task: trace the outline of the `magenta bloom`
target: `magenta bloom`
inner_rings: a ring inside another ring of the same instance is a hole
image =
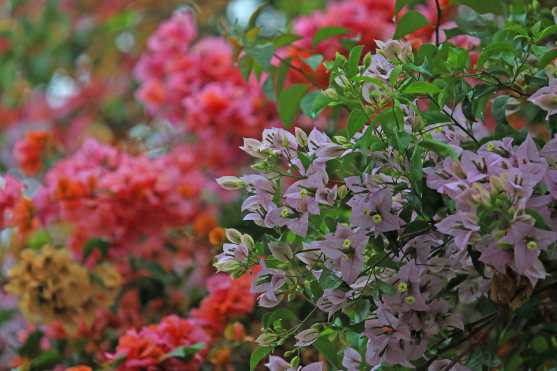
[[[502,240],[514,246],[514,261],[512,267],[516,272],[529,278],[533,286],[540,279],[545,278],[545,271],[538,257],[542,251],[546,250],[548,246],[557,241],[557,233],[540,229],[531,224],[522,222],[518,222],[513,225],[506,237]]]
[[[553,78],[550,78],[549,85],[540,89],[531,96],[530,96],[528,100],[539,107],[547,112],[547,119],[553,114],[557,113],[557,79]]]
[[[405,222],[392,212],[392,194],[389,190],[385,189],[372,194],[363,196],[359,195],[353,197],[347,204],[352,208],[351,223],[353,226],[362,228],[365,230],[381,233],[392,231],[399,230]]]

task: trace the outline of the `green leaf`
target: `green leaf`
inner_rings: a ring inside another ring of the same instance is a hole
[[[103,258],[107,256],[108,252],[109,244],[106,240],[99,238],[94,238],[87,241],[83,249],[83,261],[86,261],[91,254],[96,250],[99,250]]]
[[[455,0],[456,3],[467,6],[471,8],[478,13],[482,14],[489,13],[500,15],[502,14],[505,7],[501,0]]]
[[[557,58],[557,48],[555,49],[553,49],[544,54],[538,63],[538,68],[542,68],[544,67],[556,58]]]
[[[276,37],[272,42],[274,47],[276,48],[280,48],[288,45],[300,39],[301,39],[301,37],[297,35],[289,33],[285,33],[287,34],[282,34]]]
[[[162,359],[175,358],[185,361],[191,360],[191,359],[196,353],[205,348],[205,344],[201,343],[197,343],[190,346],[183,346],[179,347],[168,353],[164,355]]]
[[[28,238],[27,242],[28,246],[28,247],[34,250],[38,250],[42,248],[42,247],[50,242],[50,237],[48,233],[43,229],[40,229],[36,231]]]
[[[281,320],[288,321],[297,322],[298,318],[296,314],[291,310],[286,308],[278,308],[269,313],[266,313],[263,317],[263,324],[265,328],[270,328],[271,325],[277,321]]]
[[[537,33],[535,41],[538,42],[539,42],[548,37],[556,33],[557,33],[557,25],[553,25],[546,28],[538,34]]]
[[[415,188],[421,193],[421,187],[423,176],[423,152],[421,146],[415,146],[412,155],[411,160],[410,179]]]
[[[421,94],[419,95],[436,94],[442,91],[438,86],[431,83],[423,81],[415,81],[410,84],[404,88],[403,93],[408,94]]]
[[[316,70],[321,64],[323,60],[324,59],[322,55],[318,54],[316,54],[304,59],[305,62],[311,69]]]
[[[424,139],[420,144],[420,146],[433,151],[444,157],[450,157],[454,159],[458,159],[458,155],[456,151],[449,145],[445,143],[432,139]]]
[[[13,309],[0,309],[0,326],[5,323],[11,320],[18,312],[17,310]]]
[[[255,370],[258,365],[273,349],[272,347],[258,347],[251,353],[250,360],[250,371],[251,371]]]
[[[361,57],[361,55],[363,51],[363,45],[359,45],[351,49],[348,60],[348,64],[346,70],[348,78],[349,77],[355,76],[358,72],[358,67]]]
[[[402,16],[397,24],[396,30],[393,39],[400,39],[407,35],[412,33],[430,24],[428,19],[423,15],[417,11],[411,10]]]
[[[496,121],[498,125],[505,125],[506,123],[506,110],[507,102],[509,98],[509,96],[503,95],[495,98],[492,103],[492,114]]]
[[[271,65],[271,61],[274,54],[275,50],[274,46],[270,43],[262,45],[258,45],[251,49],[250,53],[255,61],[265,69],[267,69]]]
[[[348,33],[348,31],[346,28],[338,27],[325,27],[323,28],[322,28],[318,31],[317,32],[313,38],[312,43],[313,47],[317,46],[319,43],[325,40],[330,38]]]
[[[300,111],[300,103],[305,94],[309,87],[305,84],[294,84],[280,92],[278,99],[277,109],[278,109],[279,116],[284,126],[287,128],[291,127],[292,123],[296,118]]]
[[[322,94],[318,91],[312,91],[314,92],[310,92],[304,96],[300,103],[300,106],[304,115],[305,115],[313,119],[316,117],[314,110],[314,106],[315,100]]]
[[[265,80],[262,87],[263,91],[265,95],[269,100],[274,101],[276,100],[276,96],[274,83],[272,75],[269,75]]]
[[[258,6],[250,16],[248,23],[247,29],[249,30],[255,27],[257,22],[258,17],[260,16],[263,11],[269,4],[265,2],[264,2]]]
[[[359,109],[354,109],[350,114],[348,120],[348,133],[350,138],[352,138],[357,131],[358,131],[364,126],[368,119],[367,115],[363,110]]]
[[[337,288],[341,286],[343,282],[340,278],[336,276],[336,274],[331,271],[327,269],[323,269],[319,279],[319,283],[322,289],[333,289]]]
[[[246,80],[248,79],[251,73],[253,66],[253,62],[254,62],[253,58],[249,55],[245,55],[240,59],[239,63],[239,67],[242,77]]]
[[[35,331],[30,334],[27,338],[25,342],[18,350],[18,355],[28,358],[32,358],[40,352],[40,343],[44,335],[42,331]]]
[[[416,5],[425,2],[422,0],[397,0],[395,6],[395,15],[396,15],[406,6],[414,6]]]
[[[370,301],[366,299],[361,299],[356,301],[342,311],[350,318],[351,322],[355,324],[363,322],[368,316],[371,305]]]
[[[62,355],[56,350],[49,350],[51,351],[46,351],[40,354],[32,359],[31,364],[30,371],[36,371],[50,369],[57,364],[62,361]]]
[[[493,56],[506,52],[511,53],[516,52],[511,43],[507,42],[499,42],[490,45],[482,52],[477,62],[477,66],[482,66],[487,60]]]
[[[327,336],[320,336],[317,340],[313,345],[336,369],[342,369],[341,363],[337,353],[337,350],[334,344],[329,340]]]
[[[547,340],[544,337],[540,336],[536,336],[532,341],[532,346],[537,353],[542,353],[546,351],[549,347]]]

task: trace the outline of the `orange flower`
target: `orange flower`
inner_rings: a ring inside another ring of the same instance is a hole
[[[66,369],[66,371],[94,371],[89,366],[79,365],[80,366],[71,367]]]
[[[195,219],[193,223],[193,227],[196,233],[200,236],[206,236],[211,230],[217,226],[217,222],[213,213],[209,211],[207,211],[198,215]]]
[[[208,239],[212,246],[220,246],[224,241],[225,235],[225,231],[223,228],[219,227],[214,227],[209,233]]]

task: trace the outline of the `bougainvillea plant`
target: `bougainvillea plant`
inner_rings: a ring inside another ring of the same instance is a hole
[[[315,118],[327,107],[341,108],[347,116],[346,125],[335,130],[266,129],[260,138],[246,138],[242,149],[254,159],[251,174],[240,177],[229,176],[217,179],[223,189],[244,191],[243,218],[258,226],[256,238],[232,228],[226,231],[227,240],[214,266],[237,277],[258,264],[260,268],[254,283],[259,305],[267,310],[257,348],[251,355],[251,369],[264,362],[269,370],[396,370],[412,368],[436,370],[527,369],[549,369],[556,366],[557,334],[556,300],[557,184],[557,82],[555,9],[540,1],[453,1],[456,21],[443,25],[439,1],[430,42],[408,44],[403,38],[423,26],[426,19],[420,12],[420,1],[397,0],[395,6],[397,22],[394,40],[377,43],[377,50],[365,54],[363,46],[354,46],[324,62],[329,79],[328,88],[306,95],[306,86],[278,87],[278,109],[282,119],[290,126],[299,110]],[[253,59],[255,74],[268,81],[286,75],[271,63],[271,46],[253,30],[247,30],[244,59]],[[314,44],[345,31],[331,28],[315,35]],[[284,34],[274,40],[274,46],[297,40]],[[308,61],[321,61],[322,56],[308,56]],[[313,348],[321,357],[311,357]]]

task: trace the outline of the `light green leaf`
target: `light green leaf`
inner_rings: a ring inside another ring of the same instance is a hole
[[[183,346],[179,347],[168,353],[162,359],[175,358],[185,361],[190,360],[196,353],[205,348],[205,344],[201,343],[197,343],[190,346]]]
[[[325,40],[330,38],[348,33],[348,30],[344,28],[340,27],[324,27],[319,30],[315,35],[312,41],[312,45],[315,47],[316,46],[321,42]]]
[[[305,63],[310,66],[313,70],[316,70],[321,64],[323,60],[324,59],[322,55],[318,54],[316,54],[304,59]]]
[[[404,88],[403,93],[408,94],[420,94],[418,95],[435,94],[441,92],[441,89],[437,86],[431,83],[423,81],[415,81],[410,84]]]
[[[458,153],[449,145],[440,141],[432,139],[424,139],[420,144],[420,146],[435,152],[442,156],[446,157],[450,157],[454,159],[458,159]]]
[[[290,127],[296,118],[300,111],[300,103],[305,94],[309,87],[305,84],[294,84],[280,92],[278,99],[278,110],[279,116],[283,124],[286,128]]]

